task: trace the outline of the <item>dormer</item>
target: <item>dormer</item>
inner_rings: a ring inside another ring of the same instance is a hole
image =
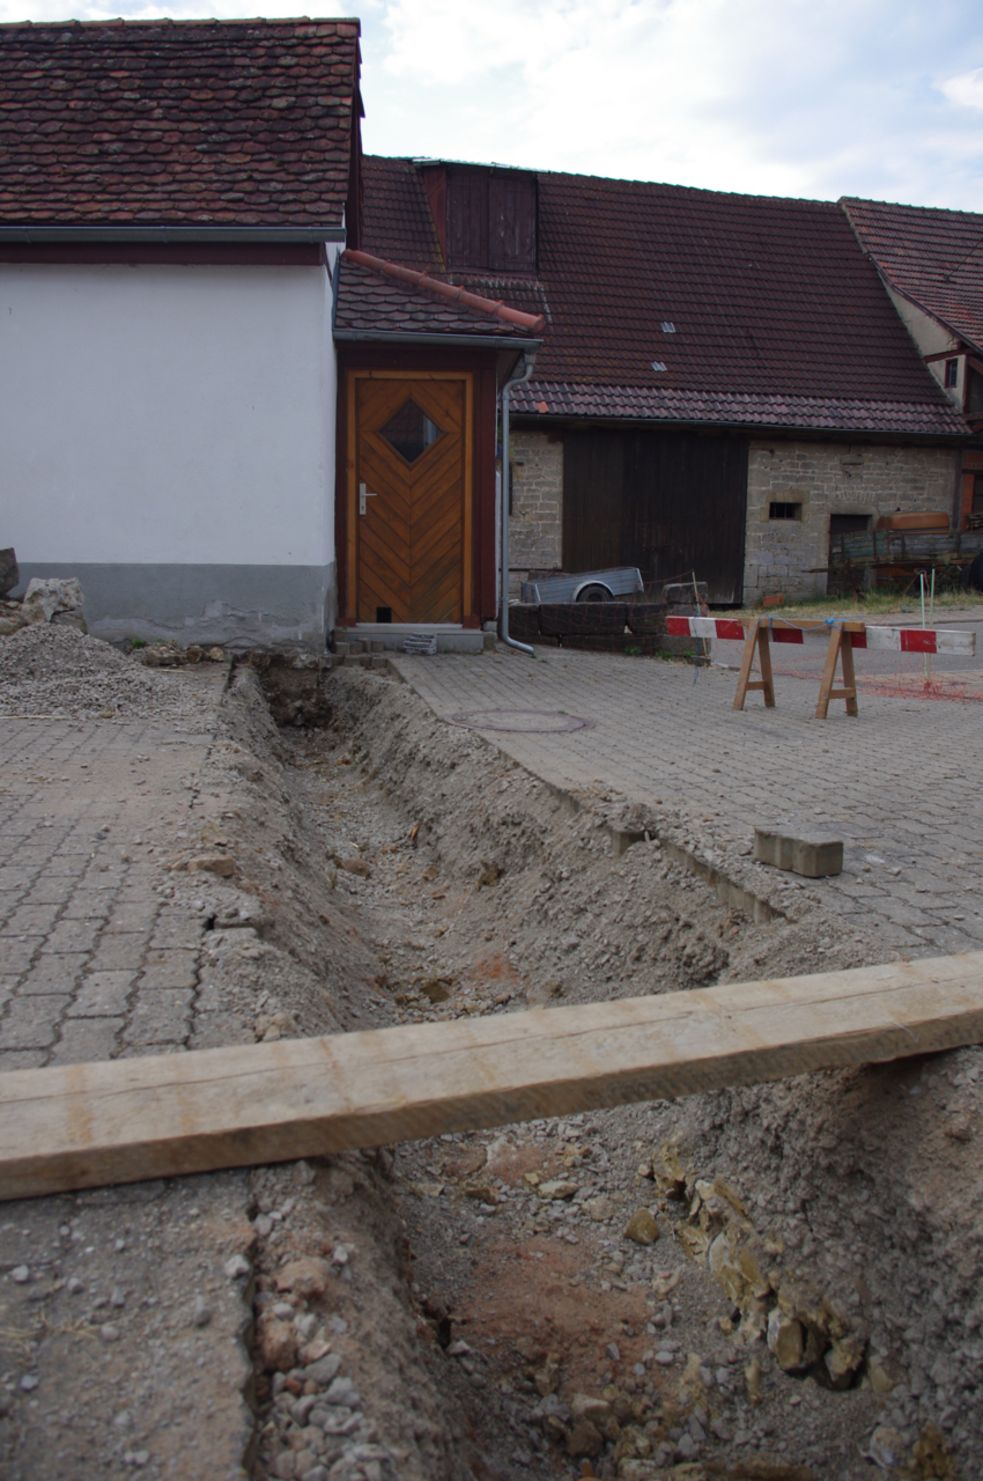
[[[456,273],[535,275],[537,270],[537,180],[536,173],[503,167],[460,164],[437,161],[419,164],[447,272]]]

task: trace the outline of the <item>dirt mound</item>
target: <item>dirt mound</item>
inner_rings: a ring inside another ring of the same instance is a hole
[[[72,627],[37,623],[26,627],[0,642],[0,712],[6,715],[119,718],[188,718],[196,712],[195,697],[181,675],[147,671],[106,642],[81,633]]]

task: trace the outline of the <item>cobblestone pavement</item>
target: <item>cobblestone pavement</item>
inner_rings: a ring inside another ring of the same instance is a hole
[[[0,827],[7,846],[0,870],[0,1070],[105,1058],[154,1049],[174,1050],[190,1044],[197,1005],[199,956],[205,932],[204,921],[170,905],[164,893],[167,857],[192,824],[198,792],[196,775],[207,756],[222,676],[202,676],[202,727],[196,732],[144,722],[6,720],[0,738]]]
[[[0,1474],[12,1481],[77,1481],[83,1477],[239,1477],[252,1423],[243,1396],[250,1365],[240,1337],[251,1312],[246,1280],[226,1274],[227,1261],[250,1248],[248,1176],[232,1173],[0,1204]],[[0,728],[0,1071],[151,1052],[174,1052],[209,1039],[209,1003],[198,979],[206,920],[172,895],[168,867],[174,850],[215,811],[217,799],[201,791],[224,674],[188,676],[199,688],[200,712],[193,728],[155,722],[3,719]]]
[[[983,764],[983,715],[977,703],[863,692],[859,718],[848,718],[836,701],[826,721],[815,720],[816,678],[781,677],[775,710],[765,710],[758,695],[750,696],[744,713],[732,710],[735,675],[717,668],[699,671],[682,664],[542,648],[534,661],[514,651],[476,657],[397,657],[395,667],[439,716],[468,716],[486,738],[545,781],[569,790],[602,785],[636,801],[685,813],[693,831],[739,855],[749,853],[754,825],[795,821],[838,834],[845,842],[845,872],[836,878],[808,883],[808,891],[844,916],[875,924],[885,957],[976,951],[983,943],[983,796],[978,780]],[[589,728],[553,733],[483,728],[482,719],[508,724],[508,717],[475,712],[558,711],[591,721]],[[983,690],[983,674],[962,675],[974,690]],[[753,864],[763,881],[775,871]]]

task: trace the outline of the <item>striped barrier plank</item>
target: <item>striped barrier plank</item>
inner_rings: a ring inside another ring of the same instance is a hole
[[[961,656],[974,656],[976,649],[975,633],[955,630],[869,625],[859,622],[830,623],[809,619],[800,624],[766,618],[762,622],[774,643],[802,644],[807,636],[823,634],[828,637],[831,631],[839,629],[849,634],[852,647],[856,649],[882,649],[919,654]],[[745,641],[747,634],[745,622],[735,619],[670,615],[666,620],[667,635],[736,641]]]

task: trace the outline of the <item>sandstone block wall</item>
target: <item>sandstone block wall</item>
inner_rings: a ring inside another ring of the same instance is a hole
[[[561,439],[552,440],[546,433],[533,430],[512,430],[510,452],[512,467],[512,514],[510,522],[510,569],[514,586],[532,570],[547,571],[562,569],[562,522],[563,444]]]
[[[960,453],[942,448],[771,441],[755,440],[749,446],[744,601],[749,604],[772,592],[796,597],[821,596],[825,591],[831,514],[883,515],[900,510],[953,510]],[[771,503],[800,505],[798,519],[770,519]]]

